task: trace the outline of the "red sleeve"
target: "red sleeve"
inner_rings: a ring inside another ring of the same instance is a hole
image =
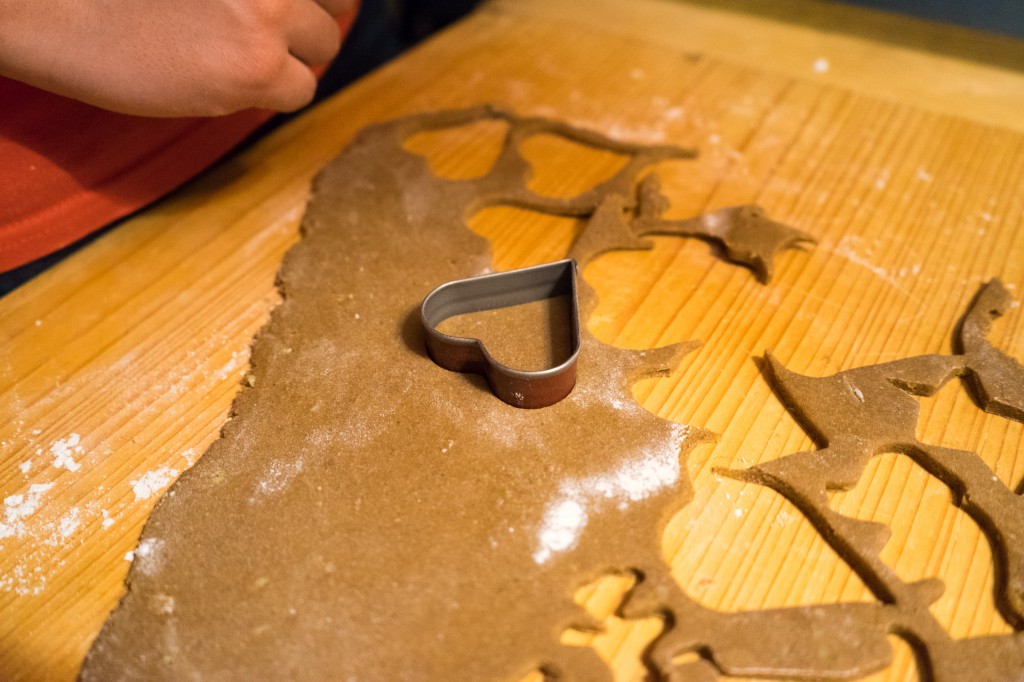
[[[264,110],[248,110],[224,117],[177,119],[144,118],[113,113],[0,77],[0,273],[57,250],[163,196],[214,163],[274,114]],[[350,28],[355,12],[339,20],[344,35]]]

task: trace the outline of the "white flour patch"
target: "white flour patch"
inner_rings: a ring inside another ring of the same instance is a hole
[[[88,519],[97,515],[96,503],[87,503],[78,507],[68,507],[57,500],[49,502],[44,499],[46,493],[54,487],[54,482],[43,484],[31,484],[26,492],[8,496],[3,503],[3,516],[0,520],[0,538],[13,537],[29,539],[35,545],[60,546],[66,538],[76,533]]]
[[[577,385],[567,399],[584,407],[595,404],[611,406],[615,409],[629,409],[630,404],[640,407],[623,388],[627,383],[621,368],[611,368],[604,381],[599,384]]]
[[[664,118],[668,121],[673,121],[681,119],[684,115],[685,111],[682,106],[674,106],[666,109],[663,114]]]
[[[7,568],[0,576],[0,592],[12,592],[20,596],[33,596],[42,594],[48,585],[48,581],[64,565],[64,561],[56,557],[52,551],[44,547],[63,547],[73,535],[80,530],[89,511],[89,505],[63,510],[55,499],[51,504],[45,499],[46,495],[56,484],[51,482],[31,484],[25,492],[7,496],[3,501],[2,512],[0,519],[0,539],[11,537],[22,539],[23,543],[16,554],[10,556]]]
[[[0,539],[11,537],[23,537],[25,533],[25,521],[39,509],[41,496],[53,487],[55,483],[32,484],[26,493],[8,496],[4,500],[4,522],[0,524]]]
[[[545,514],[543,525],[538,535],[539,546],[532,556],[537,564],[545,564],[555,552],[563,552],[575,546],[581,533],[587,522],[587,515],[583,506],[577,501],[570,499],[564,499],[549,508]]]
[[[136,568],[145,574],[149,574],[159,569],[162,561],[165,543],[162,539],[156,538],[146,538],[140,542],[133,554]]]
[[[103,529],[107,529],[115,523],[114,519],[110,517],[108,510],[104,509],[101,512],[103,520],[102,519],[101,526]]]
[[[21,564],[17,564],[6,575],[0,576],[0,591],[7,592],[13,592],[19,596],[33,596],[41,594],[45,589],[47,576],[45,575],[41,566],[36,566],[28,568]]]
[[[83,448],[80,444],[80,435],[76,433],[72,433],[65,438],[55,441],[50,447],[50,452],[53,457],[53,466],[56,468],[63,468],[71,472],[78,471],[81,465],[74,459],[73,455],[83,452]]]
[[[724,221],[723,217],[717,213],[709,213],[702,216],[701,221],[704,227],[711,231],[718,233],[722,232],[722,224]]]
[[[868,270],[897,289],[910,297],[915,298],[910,292],[901,285],[897,279],[886,269],[871,262],[867,258],[871,253],[872,249],[867,249],[865,257],[853,249],[853,245],[860,242],[860,238],[848,236],[843,238],[831,252],[856,265]],[[919,272],[919,267],[915,266]]]
[[[920,273],[922,268],[921,264],[915,264],[909,267],[901,267],[897,274],[901,277],[916,276]]]
[[[146,473],[138,479],[130,481],[136,500],[141,500],[146,499],[157,493],[168,486],[178,474],[178,470],[166,466]]]
[[[812,66],[812,70],[816,73],[823,74],[828,72],[830,68],[830,63],[828,59],[824,57],[818,57],[814,62]]]
[[[18,466],[22,473],[28,473],[32,465],[31,461],[26,460]]]
[[[80,513],[78,508],[73,508],[61,518],[58,525],[60,536],[64,538],[70,537],[81,525]]]
[[[291,462],[282,462],[278,461],[272,462],[257,485],[257,493],[263,495],[272,495],[282,492],[287,489],[293,480],[303,470],[303,461],[299,459]],[[255,502],[255,496],[249,500]]]
[[[637,457],[628,460],[606,473],[580,479],[571,479],[562,483],[557,497],[547,507],[537,538],[538,545],[532,556],[536,564],[544,564],[556,554],[569,550],[576,546],[588,520],[587,509],[613,502],[619,509],[627,509],[630,502],[639,501],[676,484],[680,477],[680,446],[692,430],[687,425],[675,424],[668,438],[652,451],[643,452]]]
[[[238,351],[233,351],[231,355],[231,359],[212,375],[219,381],[223,381],[227,380],[229,376],[233,376],[240,368],[244,364],[248,364],[248,353],[243,350],[241,357]]]
[[[190,448],[181,453],[181,456],[185,459],[186,463],[189,467],[193,466],[195,462],[195,452],[194,448]]]
[[[869,261],[845,244],[840,244],[835,251],[836,254],[857,265],[869,270],[880,278],[888,280],[890,276],[888,272],[885,268],[878,266]]]
[[[614,409],[622,411],[632,410],[636,408],[638,404],[632,400],[625,400],[614,397],[610,399],[610,404]]]

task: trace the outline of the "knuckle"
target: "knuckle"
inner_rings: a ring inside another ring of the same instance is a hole
[[[250,0],[249,10],[254,19],[263,25],[275,27],[279,25],[286,15],[289,10],[288,3],[284,0]]]
[[[228,112],[258,105],[267,99],[267,93],[273,90],[280,80],[287,54],[285,50],[263,45],[251,45],[242,49],[238,49],[220,63],[219,89],[222,94],[222,107]]]
[[[287,55],[286,51],[269,45],[255,45],[244,51],[239,57],[238,62],[239,68],[237,74],[239,85],[246,89],[259,91],[273,86],[281,74]]]

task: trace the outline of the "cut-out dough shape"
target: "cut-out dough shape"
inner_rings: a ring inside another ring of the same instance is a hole
[[[953,641],[927,609],[943,592],[943,582],[933,579],[906,584],[878,557],[890,535],[887,526],[845,517],[830,508],[827,490],[854,488],[870,458],[883,452],[901,452],[911,457],[950,488],[956,504],[971,514],[991,543],[996,579],[995,603],[1004,617],[1017,631],[1024,627],[1024,499],[1005,486],[976,453],[918,442],[916,435],[920,406],[914,395],[929,396],[955,376],[967,377],[981,407],[993,413],[1020,420],[1024,417],[1024,367],[989,343],[991,320],[1004,313],[1010,302],[1008,292],[997,279],[984,286],[961,321],[955,344],[963,353],[954,356],[926,355],[843,371],[828,377],[808,377],[789,371],[771,354],[766,355],[766,372],[789,410],[823,449],[791,455],[744,470],[722,471],[732,476],[772,487],[796,504],[886,606],[876,610],[874,639],[880,643],[888,633],[897,633],[917,648],[930,678],[942,682],[961,680],[1018,680],[1024,675],[1024,637],[1020,634]]]

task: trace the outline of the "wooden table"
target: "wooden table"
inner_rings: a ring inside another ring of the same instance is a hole
[[[663,238],[652,252],[603,256],[584,273],[603,299],[589,325],[603,341],[634,348],[698,338],[706,342],[672,377],[638,383],[635,394],[652,412],[721,433],[720,443],[699,449],[689,462],[697,499],[669,525],[664,554],[686,591],[709,606],[726,610],[871,598],[867,589],[790,504],[768,489],[717,478],[711,468],[763,461],[812,447],[751,360],[769,347],[796,371],[819,374],[927,352],[948,352],[952,327],[981,282],[998,275],[1013,289],[1024,284],[1024,76],[1004,65],[1024,63],[1021,43],[822,3],[710,2],[667,4],[601,0],[585,6],[566,0],[500,0],[315,109],[0,300],[0,494],[5,500],[0,543],[0,679],[70,679],[121,591],[129,554],[160,493],[214,441],[247,366],[249,341],[278,299],[273,279],[284,251],[295,242],[311,176],[365,124],[421,110],[499,101],[521,113],[553,116],[624,139],[697,146],[701,159],[661,168],[674,216],[693,215],[727,205],[752,202],[820,240],[813,252],[783,254],[773,283],[760,286],[748,271],[721,261],[702,242]],[[884,556],[906,580],[937,575],[948,585],[932,612],[955,637],[1011,631],[993,608],[990,549],[973,521],[950,504],[947,488],[902,455],[877,456],[857,489],[836,495],[837,509],[893,527]],[[1024,474],[1022,425],[982,414],[955,382],[923,402],[922,438],[978,451],[1005,482],[1015,486]],[[575,223],[498,208],[474,217],[470,227],[492,238],[500,268],[557,259],[570,244]],[[458,174],[484,163],[497,140],[476,128],[413,140],[440,172]],[[537,177],[538,187],[567,192],[590,181],[605,160],[539,139],[527,152],[554,169]],[[637,654],[657,628],[608,618],[608,632],[594,644],[624,680],[638,678]],[[1024,317],[1017,308],[998,326],[993,340],[1011,355],[1024,356]],[[894,638],[896,664],[877,679],[913,679],[915,665],[908,646]],[[608,582],[583,597],[609,601],[618,586]]]

